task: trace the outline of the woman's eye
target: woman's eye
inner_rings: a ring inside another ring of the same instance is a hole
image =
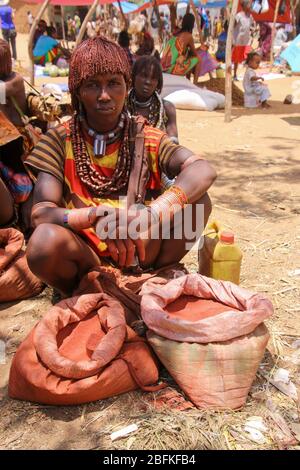
[[[97,88],[98,87],[97,83],[93,82],[89,82],[86,86],[88,88]]]
[[[116,86],[120,85],[120,82],[117,80],[112,80],[109,82],[110,86]]]

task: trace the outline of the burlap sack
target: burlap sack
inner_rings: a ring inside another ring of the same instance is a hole
[[[232,409],[239,408],[245,404],[248,393],[265,350],[269,337],[268,330],[262,322],[274,312],[270,301],[258,294],[252,293],[229,282],[218,281],[196,274],[190,274],[168,282],[166,285],[156,285],[152,282],[147,283],[142,287],[141,315],[150,330],[147,335],[148,340],[161,361],[178,384],[196,406],[207,408]]]
[[[144,390],[156,390],[162,386],[146,387],[158,381],[158,370],[149,348],[144,339],[137,336],[133,330],[126,325],[124,309],[120,303],[106,294],[87,294],[64,300],[50,309],[19,347],[13,360],[9,381],[9,397],[41,403],[60,405],[78,404],[102,399],[133,390],[140,387]]]

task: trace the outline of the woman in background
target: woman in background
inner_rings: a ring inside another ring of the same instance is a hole
[[[128,95],[128,100],[127,104],[128,110],[131,116],[141,115],[146,118],[151,126],[166,132],[172,142],[178,144],[178,133],[176,119],[176,107],[170,102],[161,98],[160,94],[163,86],[163,77],[161,65],[154,56],[143,56],[136,61],[133,67],[132,74],[132,87]],[[163,188],[170,187],[174,180],[168,179],[166,175],[162,174],[161,180]]]
[[[199,74],[199,68],[196,67],[199,63],[199,60],[195,46],[192,33],[195,22],[195,17],[191,14],[185,14],[183,18],[181,29],[176,33],[172,37],[168,42],[163,52],[163,55],[161,60],[163,72],[175,75],[187,76],[190,72],[194,71],[194,82],[197,83]]]

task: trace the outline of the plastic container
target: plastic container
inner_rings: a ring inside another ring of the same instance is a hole
[[[216,78],[225,78],[225,71],[221,68],[217,68],[216,71]]]
[[[235,242],[233,232],[226,231],[222,231],[220,234],[219,240],[215,247],[213,255],[210,266],[211,277],[215,279],[220,280],[230,281],[238,285],[240,281],[240,274],[242,257],[242,253],[239,247]]]
[[[233,232],[224,230],[224,229],[219,222],[214,221],[206,227],[204,238],[204,244],[199,256],[199,273],[218,280],[230,281],[238,285],[240,281],[240,274],[242,257],[242,253],[239,247],[235,242]]]

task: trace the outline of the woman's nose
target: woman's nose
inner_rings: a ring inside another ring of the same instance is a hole
[[[103,101],[108,101],[110,100],[110,96],[106,88],[107,87],[103,87],[100,89],[100,93],[98,97],[98,100]]]

